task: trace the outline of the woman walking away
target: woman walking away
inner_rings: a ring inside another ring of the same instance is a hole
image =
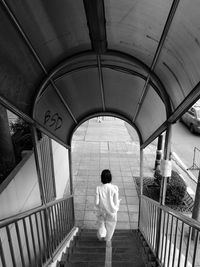
[[[98,210],[97,214],[98,222],[98,227],[97,236],[99,240],[111,241],[112,237],[114,233],[117,221],[117,212],[118,212],[121,199],[119,199],[119,190],[117,186],[112,184],[111,182],[112,180],[112,176],[110,170],[106,169],[102,171],[101,175],[101,179],[102,185],[98,186],[97,185],[96,192],[96,203],[95,203]]]

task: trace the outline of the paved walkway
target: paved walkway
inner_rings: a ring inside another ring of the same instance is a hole
[[[100,184],[100,175],[102,170],[106,168],[110,169],[113,175],[113,184],[118,185],[120,191],[119,193],[122,200],[118,214],[118,218],[117,229],[137,229],[138,218],[139,202],[134,176],[139,176],[139,142],[137,134],[134,130],[128,132],[124,122],[121,120],[105,116],[101,123],[97,123],[97,119],[92,119],[88,122],[85,122],[75,133],[73,137],[72,150],[72,163],[75,200],[75,211],[76,225],[85,228],[96,228],[96,216],[94,208],[95,187]],[[155,160],[156,146],[150,145],[144,152],[144,176],[152,176]]]

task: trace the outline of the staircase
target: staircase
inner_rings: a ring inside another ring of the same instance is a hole
[[[116,230],[113,237],[111,247],[106,247],[106,241],[99,241],[96,236],[96,231],[84,229],[85,230],[80,231],[79,235],[75,238],[67,252],[63,254],[61,260],[57,266],[62,267],[102,267],[106,266],[119,267],[125,266],[127,267],[131,266],[138,267],[144,267],[147,265],[143,262],[142,255],[142,250],[140,238],[138,238],[137,231],[132,230]]]

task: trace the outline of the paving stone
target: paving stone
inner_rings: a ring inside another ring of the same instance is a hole
[[[137,192],[136,189],[125,189],[125,195],[128,196],[133,196],[131,197],[136,196],[137,196]]]
[[[138,212],[139,210],[139,206],[137,205],[128,205],[128,208],[129,212]]]
[[[123,212],[119,211],[118,214],[117,218],[118,216],[118,221],[121,222],[129,222],[129,217],[127,212]]]
[[[138,212],[129,212],[130,223],[138,222]]]
[[[128,212],[128,208],[127,205],[120,204],[119,212],[122,211],[120,212],[125,212],[123,211]]]
[[[126,196],[126,197],[127,204],[131,205],[129,204],[135,205],[139,205],[139,199],[136,195],[135,197],[130,196]]]

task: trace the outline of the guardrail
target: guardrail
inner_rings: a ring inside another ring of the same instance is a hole
[[[193,157],[193,161],[192,166],[187,169],[189,170],[200,170],[200,149],[199,149],[196,147],[194,147]]]
[[[200,248],[199,243],[200,223],[173,210],[165,206],[162,206],[157,202],[147,197],[143,196],[141,198],[141,213],[140,217],[139,228],[141,232],[146,240],[149,246],[156,257],[159,264],[164,267],[191,267],[200,266]]]
[[[7,219],[0,221],[0,266],[7,267],[43,266],[48,263],[74,225],[73,202],[73,195],[60,200],[57,200],[37,208]]]

